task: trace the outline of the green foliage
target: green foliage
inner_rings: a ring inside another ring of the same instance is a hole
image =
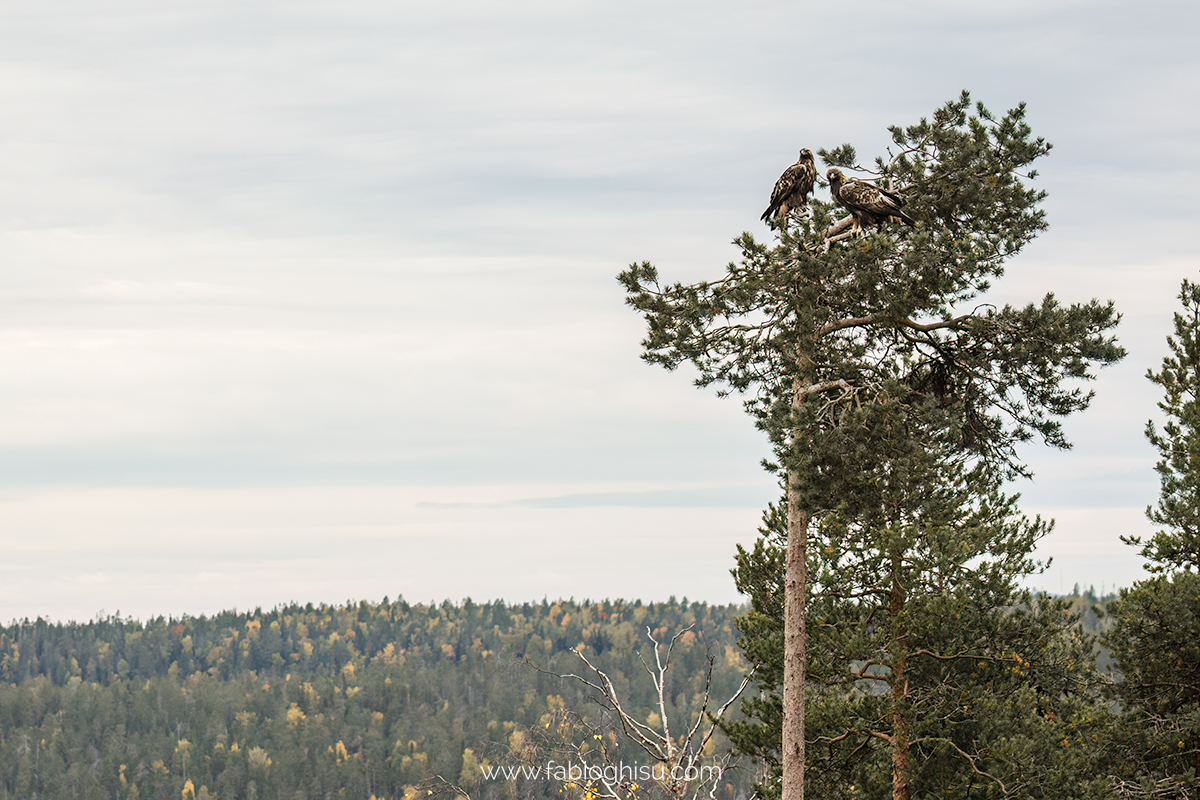
[[[570,648],[579,648],[618,681],[630,707],[644,718],[659,704],[638,658],[647,626],[662,636],[695,626],[675,647],[666,705],[677,719],[692,720],[703,691],[710,650],[715,658],[714,691],[733,692],[745,671],[734,644],[737,608],[673,601],[666,603],[584,602],[411,605],[403,601],[335,606],[311,605],[142,622],[114,617],[83,624],[23,621],[0,629],[0,799],[32,797],[180,797],[189,779],[197,797],[401,797],[437,776],[471,779],[470,763],[510,764],[513,733],[540,729],[564,706],[603,730],[608,723],[581,684],[534,670],[523,659],[565,674],[578,666]],[[478,776],[477,799],[557,796],[547,780],[485,781]],[[732,772],[718,796],[729,799],[745,781]]]
[[[720,280],[662,286],[651,263],[634,264],[618,277],[627,290],[627,301],[648,321],[643,358],[672,370],[687,361],[697,369],[696,385],[748,394],[747,407],[775,444],[778,458],[810,479],[805,507],[814,512],[856,495],[858,476],[871,468],[857,459],[873,451],[872,423],[880,414],[868,408],[886,396],[910,409],[941,410],[924,428],[1009,474],[1024,472],[1013,448],[1036,436],[1055,446],[1067,447],[1058,418],[1087,407],[1092,395],[1067,381],[1088,380],[1093,365],[1113,363],[1125,354],[1109,333],[1119,319],[1111,304],[1096,301],[1064,307],[1051,295],[1025,308],[980,306],[964,311],[1003,271],[1003,263],[1045,227],[1041,192],[1026,187],[1030,163],[1050,149],[1043,140],[1031,138],[1022,105],[999,119],[965,95],[916,125],[892,130],[895,153],[877,161],[876,176],[909,199],[905,209],[920,222],[915,229],[888,230],[826,249],[826,232],[839,209],[814,198],[811,213],[769,247],[746,233],[734,240],[743,253]],[[821,389],[821,402],[806,402],[799,419],[792,408],[795,381]],[[835,429],[831,439],[821,443],[814,433]],[[842,147],[837,154],[852,157],[852,148]]]
[[[1164,390],[1164,399],[1157,404],[1167,417],[1161,431],[1151,422],[1146,423],[1145,434],[1161,455],[1155,469],[1160,475],[1161,495],[1157,508],[1147,508],[1147,515],[1152,522],[1165,527],[1144,544],[1139,537],[1123,537],[1128,544],[1141,545],[1141,555],[1151,562],[1147,567],[1152,572],[1165,572],[1180,568],[1200,569],[1200,286],[1184,279],[1178,296],[1185,310],[1174,314],[1174,335],[1166,338],[1171,355],[1164,358],[1159,372],[1148,371],[1147,378]]]
[[[1103,793],[1105,779],[1092,771],[1106,714],[1098,699],[1092,638],[1080,628],[1071,600],[1034,596],[1017,583],[1029,570],[1028,554],[1042,524],[1012,517],[1012,505],[980,503],[958,523],[894,525],[875,532],[839,528],[843,521],[830,516],[810,548],[810,575],[817,576],[808,609],[809,655],[809,790],[821,797],[883,796],[892,793],[893,737],[902,734],[908,743],[912,796],[999,797],[1001,784],[1013,797],[1093,797]],[[786,545],[779,512],[765,514],[763,534],[752,550],[740,549],[735,574],[740,589],[752,595],[752,611],[740,622],[747,659],[758,666],[756,677],[763,694],[745,703],[745,719],[726,727],[736,746],[761,758],[778,771],[782,648],[781,573],[778,567]],[[776,785],[766,784],[763,796],[776,797]]]
[[[1120,677],[1113,687],[1113,695],[1122,707],[1121,724],[1114,730],[1114,773],[1123,780],[1138,785],[1152,785],[1164,779],[1189,786],[1195,793],[1200,772],[1200,574],[1180,571],[1172,576],[1156,576],[1121,592],[1121,598],[1109,604],[1108,612],[1114,627],[1105,637]]]
[[[1168,417],[1160,432],[1151,421],[1146,427],[1146,436],[1159,452],[1160,499],[1157,508],[1146,509],[1151,522],[1164,526],[1145,543],[1137,537],[1123,537],[1126,542],[1138,547],[1154,577],[1137,583],[1109,605],[1110,630],[1103,636],[1119,676],[1111,688],[1112,697],[1122,708],[1121,724],[1113,730],[1111,758],[1116,786],[1127,797],[1195,796],[1200,784],[1200,577],[1193,570],[1200,566],[1200,286],[1184,279],[1179,295],[1184,312],[1174,314],[1174,335],[1166,338],[1171,355],[1163,359],[1159,373],[1149,371],[1146,377],[1164,390],[1164,399],[1157,405]]]

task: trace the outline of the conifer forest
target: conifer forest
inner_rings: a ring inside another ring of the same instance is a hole
[[[564,709],[595,715],[584,685],[550,672],[578,672],[577,648],[610,676],[641,721],[660,711],[639,659],[648,630],[659,638],[683,631],[673,650],[666,713],[688,718],[703,691],[710,656],[716,692],[734,693],[745,669],[735,642],[738,607],[696,603],[582,602],[419,604],[386,601],[338,606],[286,606],[271,610],[139,622],[112,617],[85,623],[20,622],[0,630],[0,798],[179,798],[187,785],[195,798],[417,797],[443,781],[485,798],[559,797],[560,784],[543,780],[482,780],[479,764],[513,765],[515,743],[561,725]],[[752,782],[731,770],[716,794],[729,800]]]

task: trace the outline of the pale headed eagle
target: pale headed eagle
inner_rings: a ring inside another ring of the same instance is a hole
[[[915,221],[901,210],[905,200],[895,193],[866,182],[855,179],[847,179],[839,169],[831,168],[826,172],[833,198],[851,213],[855,230],[861,232],[863,228],[878,227],[890,220],[900,220],[911,227],[915,226]]]
[[[772,192],[769,206],[760,219],[765,222],[778,214],[786,217],[791,210],[807,207],[807,197],[813,190],[817,175],[813,154],[808,148],[799,150],[799,160],[785,170],[776,183]]]

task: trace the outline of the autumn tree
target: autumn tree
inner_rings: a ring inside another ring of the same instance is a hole
[[[649,262],[633,265],[620,275],[629,302],[648,322],[642,358],[670,369],[689,362],[697,371],[696,384],[744,394],[746,408],[770,438],[787,499],[782,514],[787,535],[781,562],[782,647],[780,756],[783,800],[803,800],[806,756],[806,613],[810,540],[838,529],[855,540],[845,545],[867,551],[880,530],[914,529],[922,524],[923,500],[946,469],[993,481],[1025,473],[1015,445],[1037,437],[1054,446],[1067,447],[1058,418],[1087,407],[1091,395],[1074,383],[1124,355],[1109,333],[1119,320],[1111,304],[1094,301],[1064,307],[1052,295],[1023,308],[988,305],[981,297],[1013,257],[1046,226],[1031,164],[1051,146],[1032,135],[1022,105],[998,117],[963,94],[912,126],[890,128],[893,146],[869,168],[859,165],[852,145],[817,151],[826,164],[864,173],[901,199],[914,227],[896,226],[885,218],[848,238],[837,206],[814,198],[810,212],[781,227],[772,246],[745,234],[734,240],[742,255],[716,280],[663,285]],[[890,777],[899,797],[908,797],[912,766],[904,758],[906,734],[899,727],[886,734],[897,754]]]

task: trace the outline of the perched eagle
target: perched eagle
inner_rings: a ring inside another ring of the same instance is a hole
[[[895,193],[866,182],[855,179],[847,179],[838,168],[831,168],[826,172],[833,198],[850,212],[853,218],[855,230],[859,231],[868,227],[880,227],[884,222],[895,219],[903,222],[911,227],[915,226],[915,221],[901,210],[905,200]]]
[[[786,217],[792,209],[807,207],[807,197],[813,190],[817,175],[812,152],[806,148],[799,150],[799,160],[785,170],[776,183],[772,192],[769,206],[760,219],[765,222],[778,214]]]

